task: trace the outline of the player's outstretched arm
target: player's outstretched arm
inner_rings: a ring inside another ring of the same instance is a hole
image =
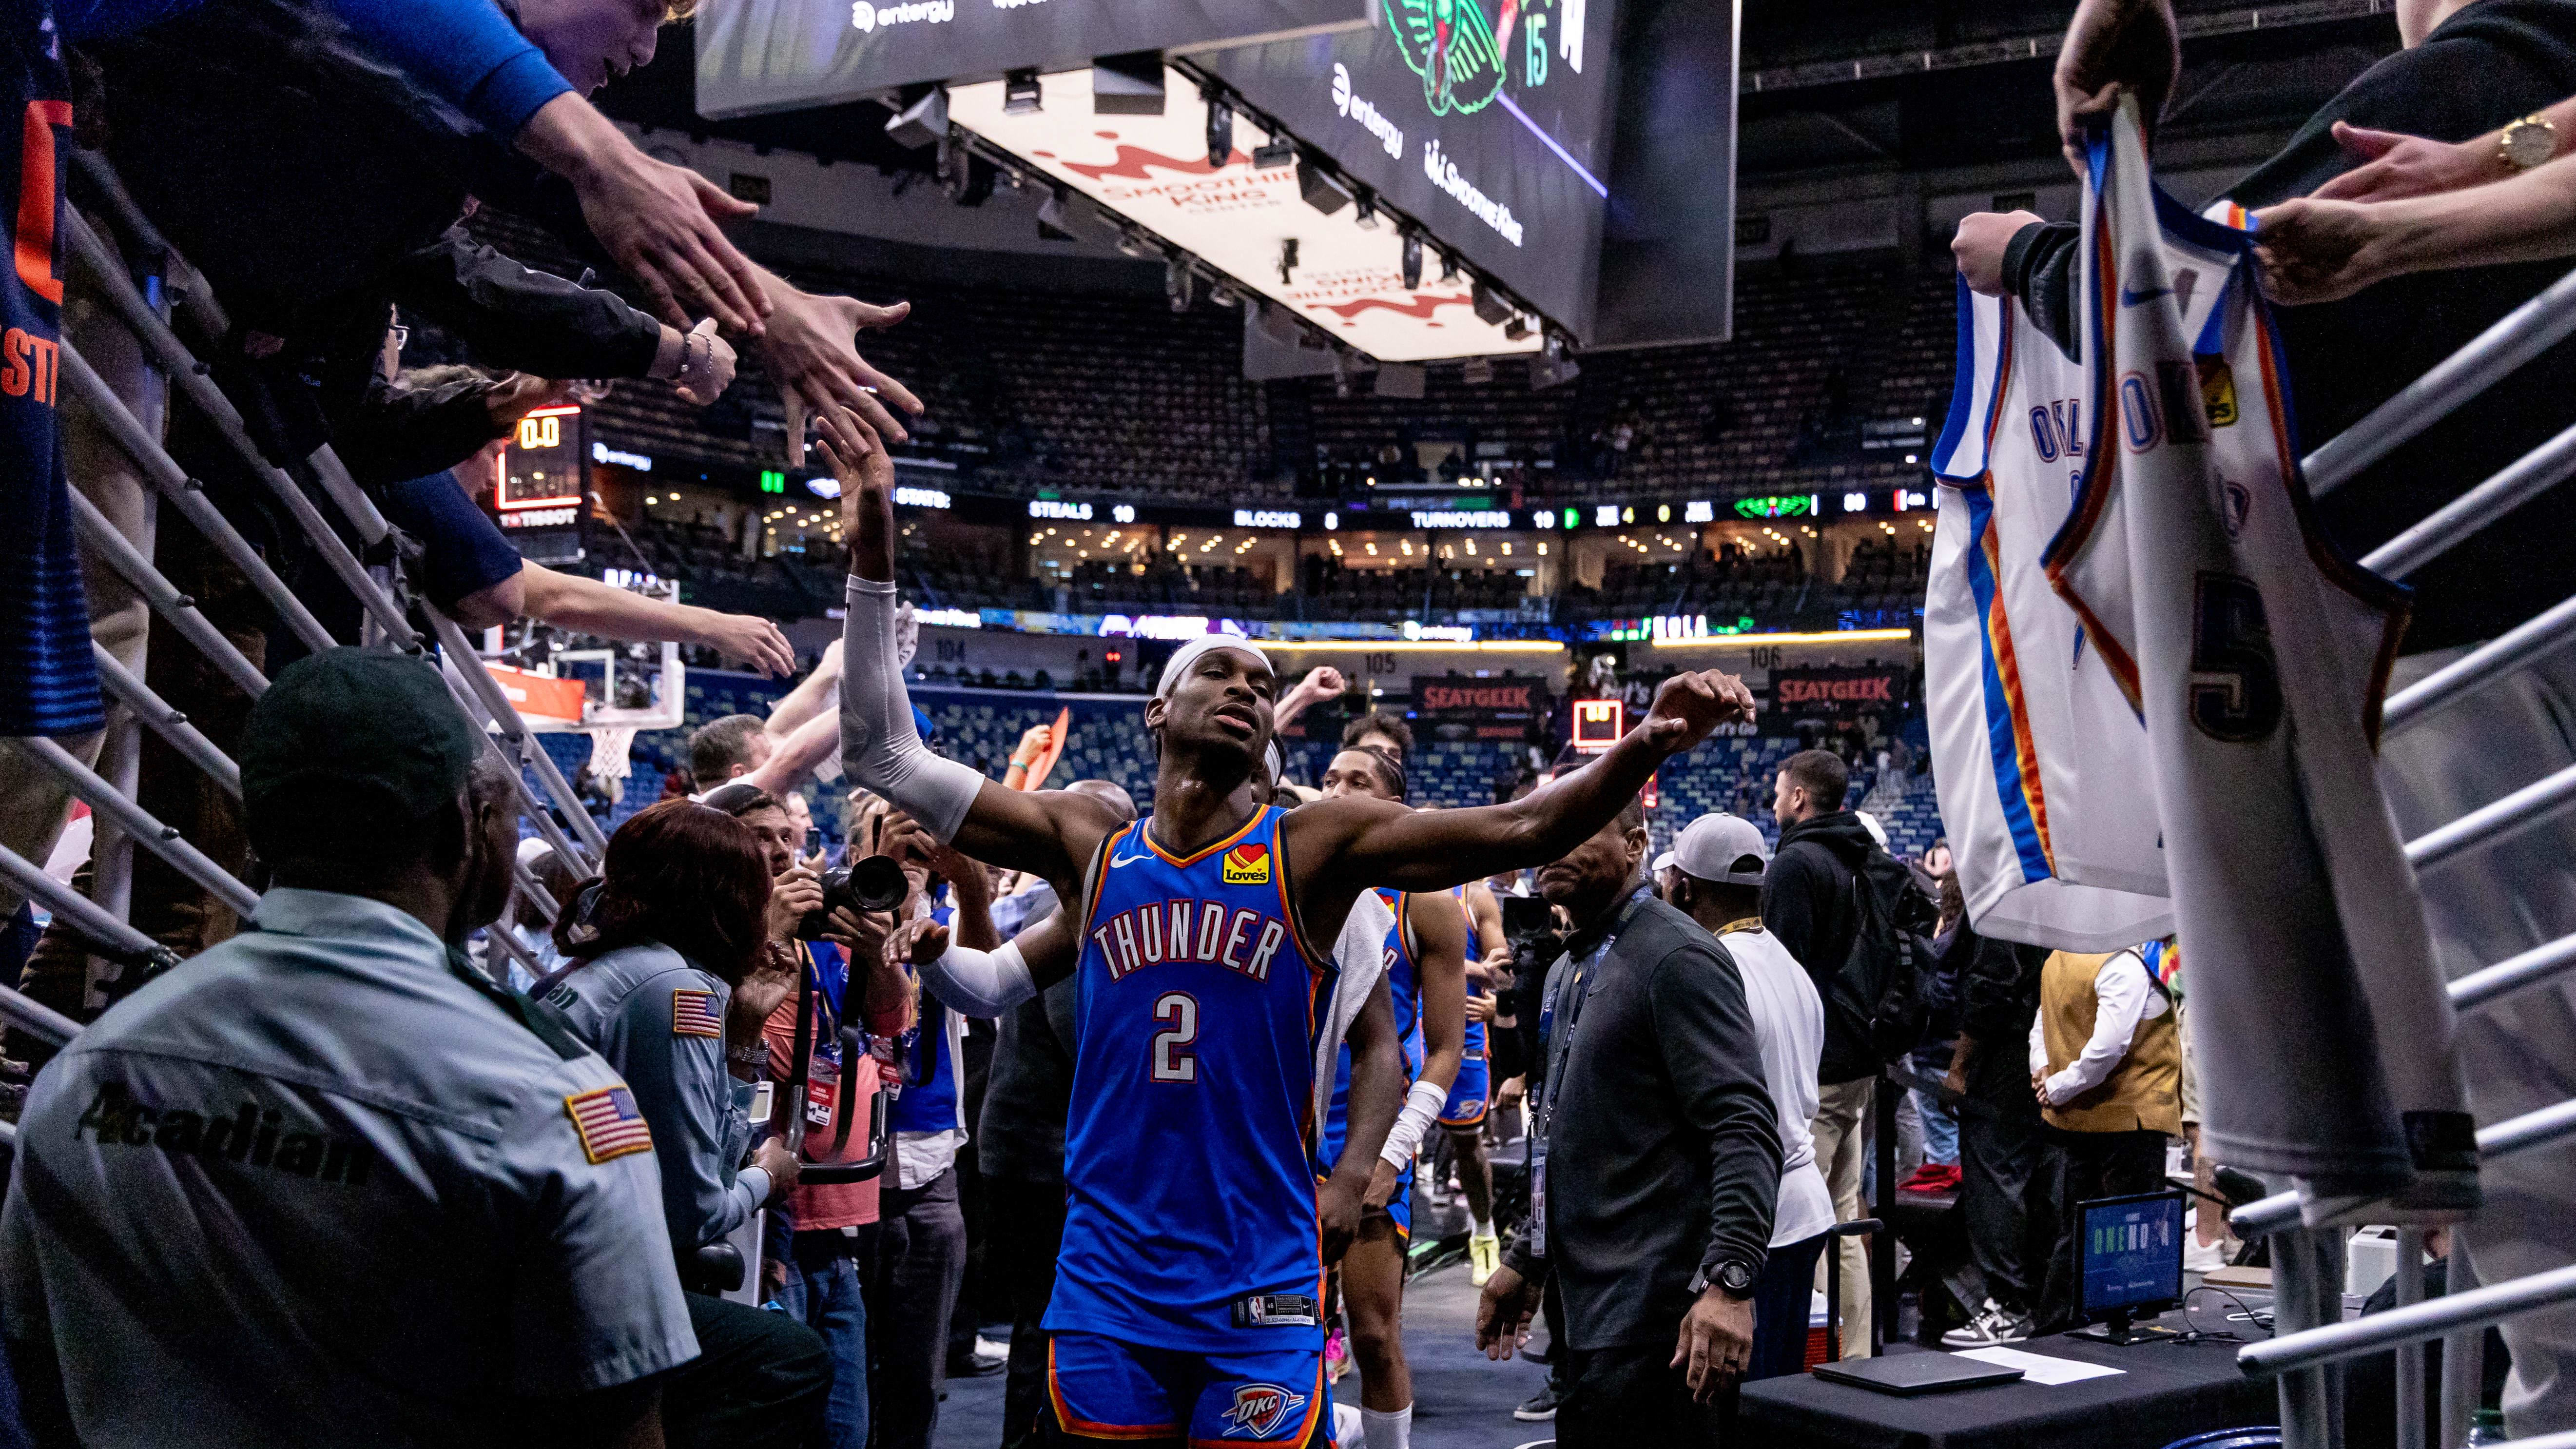
[[[1603,756],[1512,803],[1486,807],[1418,812],[1387,803],[1348,796],[1304,807],[1289,818],[1295,858],[1315,861],[1325,889],[1336,893],[1377,886],[1429,892],[1557,859],[1597,831],[1637,797],[1665,757],[1694,748],[1719,723],[1752,719],[1755,701],[1739,678],[1715,670],[1677,674],[1660,685],[1648,715]]]
[[[977,860],[1038,874],[1056,885],[1061,899],[1073,900],[1083,866],[1102,840],[1121,824],[1108,806],[1087,796],[1064,792],[1028,792],[1003,789],[966,765],[933,755],[919,738],[896,653],[891,461],[867,421],[844,407],[818,414],[824,435],[821,448],[842,488],[844,536],[849,542],[850,559],[841,684],[840,736],[844,768],[853,783],[892,800],[936,837]]]
[[[907,923],[888,937],[884,950],[887,960],[912,962],[942,999],[968,1015],[996,1017],[1070,975],[1079,955],[1066,912],[1059,910],[1027,928],[997,951],[988,952],[953,943],[948,928],[926,918]]]
[[[1381,975],[1346,1034],[1352,1060],[1344,1151],[1319,1195],[1324,1263],[1337,1263],[1357,1233],[1363,1200],[1406,1091],[1406,1068],[1399,1049],[1388,981]]]

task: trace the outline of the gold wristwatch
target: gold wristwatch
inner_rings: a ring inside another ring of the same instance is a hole
[[[2498,158],[2509,172],[2517,174],[2530,170],[2549,161],[2556,154],[2558,137],[2555,124],[2536,113],[2510,123],[2499,133]]]

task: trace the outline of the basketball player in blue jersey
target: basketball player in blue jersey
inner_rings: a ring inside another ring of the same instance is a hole
[[[1661,761],[1754,709],[1741,681],[1716,671],[1667,679],[1640,725],[1593,763],[1508,806],[1421,813],[1359,794],[1318,801],[1285,815],[1253,798],[1278,686],[1270,660],[1245,640],[1211,635],[1176,650],[1142,716],[1159,755],[1152,816],[1128,824],[1085,795],[1008,790],[920,745],[895,656],[890,460],[857,415],[836,409],[824,416],[825,455],[841,482],[851,559],[841,701],[844,765],[854,784],[884,795],[969,857],[1046,878],[1075,912],[1073,961],[1030,964],[1009,946],[971,962],[941,957],[943,990],[992,1005],[1022,1000],[1071,969],[1078,983],[1078,1039],[1066,1144],[1068,1219],[1052,1307],[1051,1432],[1060,1442],[1321,1444],[1327,1440],[1318,1296],[1325,1264],[1338,1258],[1358,1227],[1362,1199],[1404,1089],[1387,993],[1352,1002],[1338,992],[1331,948],[1359,897],[1380,887],[1425,893],[1563,855],[1634,800]],[[1353,1047],[1348,1142],[1329,1179],[1315,1183],[1309,1155],[1338,1037]]]
[[[1353,1352],[1363,1378],[1360,1404],[1369,1449],[1408,1449],[1413,1395],[1401,1334],[1402,1297],[1410,1238],[1415,1153],[1448,1097],[1465,1049],[1467,922],[1448,893],[1410,894],[1381,890],[1398,922],[1384,945],[1390,996],[1413,1081],[1375,1165],[1359,1231],[1340,1268]],[[1341,750],[1319,781],[1324,799],[1357,796],[1403,804],[1407,793],[1402,767],[1393,755],[1374,746]],[[1338,1084],[1324,1130],[1320,1163],[1337,1161],[1345,1134],[1343,1087]]]
[[[1463,911],[1470,940],[1464,1047],[1460,1071],[1436,1119],[1447,1135],[1472,1224],[1468,1245],[1472,1286],[1482,1287],[1499,1264],[1499,1240],[1492,1223],[1492,1176],[1483,1136],[1492,1096],[1493,1070],[1490,1037],[1500,1006],[1497,987],[1508,983],[1511,957],[1502,925],[1499,905],[1485,881],[1474,881],[1453,889]]]

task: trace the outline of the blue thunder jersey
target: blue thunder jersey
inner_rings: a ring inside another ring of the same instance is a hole
[[[1412,896],[1380,887],[1377,894],[1395,912],[1396,922],[1385,941],[1385,965],[1394,1017],[1402,1043],[1408,1084],[1420,1076],[1425,1058],[1422,1011],[1416,957],[1407,905]],[[1346,1041],[1339,1050],[1336,1079],[1325,1124],[1318,1138],[1316,1168],[1319,1175],[1329,1176],[1342,1153],[1347,1131],[1347,1107],[1351,1068],[1351,1051]]]
[[[89,619],[59,436],[58,401],[63,268],[56,251],[63,200],[61,143],[74,120],[60,40],[48,5],[20,3],[0,14],[0,96],[24,122],[13,162],[0,162],[0,227],[15,258],[15,275],[0,280],[0,506],[11,525],[0,537],[0,679],[0,736],[71,736],[103,728],[103,702],[91,652]]]
[[[1323,1331],[1315,1314],[1323,1290],[1317,1184],[1311,1166],[1318,1029],[1339,973],[1330,959],[1309,957],[1288,904],[1288,868],[1278,842],[1281,813],[1266,805],[1237,833],[1181,858],[1152,841],[1149,816],[1112,835],[1095,861],[1078,966],[1076,1058],[1066,1136],[1067,1220],[1046,1328],[1205,1354],[1265,1347],[1321,1349]],[[1305,1322],[1237,1320],[1238,1304],[1255,1295],[1302,1295]]]
[[[1457,900],[1463,916],[1467,935],[1467,955],[1470,960],[1481,959],[1481,944],[1478,937],[1477,923],[1467,902],[1465,885],[1452,887],[1449,893]],[[1463,1060],[1482,1062],[1487,1058],[1487,1024],[1473,1019],[1466,1022]],[[1470,983],[1470,991],[1479,994],[1490,994]]]

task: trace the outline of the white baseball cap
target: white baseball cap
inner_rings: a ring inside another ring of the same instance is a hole
[[[1758,828],[1742,818],[1721,812],[1701,816],[1690,823],[1676,836],[1671,857],[1682,872],[1698,880],[1746,885],[1760,885],[1771,854]],[[1751,868],[1743,868],[1747,856],[1753,858]]]
[[[1650,868],[1650,872],[1658,875],[1665,870],[1677,866],[1677,857],[1675,851],[1667,850],[1655,857]]]

